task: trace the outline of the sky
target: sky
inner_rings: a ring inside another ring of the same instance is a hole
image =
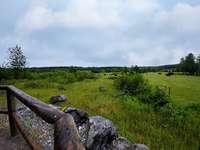
[[[191,52],[196,55],[200,55],[200,0],[56,0],[22,0],[18,1],[8,0],[1,0],[0,11],[0,65],[8,59],[8,48],[13,47],[17,44],[21,46],[28,61],[28,66],[32,67],[51,66],[130,66],[134,65],[145,66],[172,64],[178,63],[180,58]]]

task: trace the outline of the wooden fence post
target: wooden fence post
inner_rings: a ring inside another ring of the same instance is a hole
[[[170,97],[171,93],[171,89],[172,88],[168,87],[168,94]]]
[[[73,119],[71,115],[67,114],[64,114],[60,119],[55,122],[54,127],[54,149],[57,150],[86,150],[81,142],[80,135],[79,137],[78,131],[75,124]]]
[[[15,124],[13,112],[14,114],[16,110],[16,102],[10,90],[8,88],[7,93],[7,100],[8,112],[9,120],[10,130],[11,136],[15,136],[17,133],[16,125]]]

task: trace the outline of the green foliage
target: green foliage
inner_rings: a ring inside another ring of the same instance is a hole
[[[192,104],[195,104],[200,103],[200,91],[199,93],[200,85],[200,77],[198,76],[179,75],[176,74],[170,77],[165,76],[165,74],[159,75],[156,73],[147,73],[143,74],[144,78],[147,79],[152,86],[166,87],[165,91],[168,92],[169,87],[171,90],[170,95],[171,99],[176,105],[185,106]]]
[[[151,87],[147,80],[145,80],[141,74],[135,73],[134,74],[130,74],[123,76],[116,80],[115,84],[117,88],[127,94],[138,97],[138,99],[145,103],[152,104],[155,108],[158,107],[162,107],[168,103],[169,103],[169,99],[170,99],[165,90],[162,89],[158,87],[154,88]]]
[[[198,61],[196,64],[195,60],[195,56],[191,53],[189,53],[185,58],[181,58],[180,64],[180,68],[182,72],[186,72],[192,75],[198,72]]]
[[[168,104],[164,106],[165,107],[160,108],[160,111],[163,117],[164,117],[168,120],[169,120],[172,125],[176,127],[183,127],[185,125],[186,117],[187,113],[186,112],[183,108],[179,107],[178,107],[175,105],[171,103]]]
[[[24,67],[25,69],[26,63],[26,59],[25,55],[24,55],[21,47],[17,45],[16,46],[16,47],[10,48],[8,49],[9,53],[9,56],[8,67],[12,68],[14,73],[14,76],[16,79],[21,78],[21,74],[19,73],[23,72]]]
[[[157,87],[149,89],[149,91],[144,93],[140,93],[138,96],[139,100],[140,100],[145,103],[150,104],[151,104],[155,107],[153,108],[159,109],[164,106],[170,102],[170,98],[169,96],[164,89],[160,88],[156,86]]]
[[[200,103],[196,103],[198,104],[191,104],[187,106],[184,108],[185,110],[194,111],[199,114],[200,114]]]
[[[35,82],[34,80],[27,82],[24,83],[24,88],[30,89],[29,88],[35,89],[46,88],[53,88],[57,85],[55,83],[47,81],[48,80],[41,80],[43,81],[39,80],[35,80]]]
[[[141,74],[135,73],[134,74],[130,74],[119,77],[115,82],[116,86],[119,90],[121,90],[126,93],[132,95],[137,95],[143,93],[145,93],[150,90],[150,87],[147,82],[143,77]]]

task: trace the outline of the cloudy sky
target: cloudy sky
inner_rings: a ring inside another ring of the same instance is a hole
[[[91,66],[120,66],[143,65],[154,65],[171,64],[179,62],[179,58],[192,51],[195,55],[200,54],[200,0],[56,0],[22,0],[18,1],[8,0],[1,0],[0,11],[0,63],[6,60],[8,54],[7,49],[17,44],[23,47],[24,52],[28,59],[29,66],[64,66],[68,65]]]

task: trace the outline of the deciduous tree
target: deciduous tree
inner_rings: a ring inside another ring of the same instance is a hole
[[[9,57],[8,64],[11,69],[13,69],[14,73],[14,77],[17,78],[19,78],[20,72],[23,71],[24,67],[25,68],[27,62],[26,59],[25,55],[24,55],[21,47],[17,45],[16,46],[8,49],[9,53]]]

